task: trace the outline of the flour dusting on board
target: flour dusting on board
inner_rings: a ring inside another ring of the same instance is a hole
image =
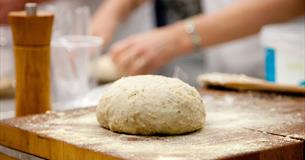
[[[129,159],[175,160],[184,159],[213,159],[261,150],[271,148],[275,140],[284,144],[288,144],[297,140],[293,137],[304,138],[305,133],[299,134],[281,133],[284,135],[276,137],[267,133],[273,130],[280,131],[282,126],[292,124],[304,124],[304,114],[284,114],[294,110],[301,110],[297,113],[304,113],[304,109],[294,107],[296,102],[305,104],[305,100],[301,98],[295,99],[290,99],[283,96],[272,95],[273,101],[270,101],[270,97],[263,94],[255,94],[250,92],[245,94],[215,94],[207,93],[202,95],[207,107],[207,119],[204,129],[198,131],[193,133],[177,136],[140,136],[115,133],[100,127],[96,119],[95,108],[86,108],[73,111],[49,113],[45,115],[40,115],[18,119],[11,124],[22,129],[34,132],[44,136],[60,140],[87,149]],[[252,131],[257,129],[257,133]],[[25,120],[27,125],[23,124]],[[281,107],[283,105],[288,107]],[[287,134],[287,137],[283,136]]]

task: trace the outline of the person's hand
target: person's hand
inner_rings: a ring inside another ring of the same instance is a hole
[[[187,34],[185,33],[181,24],[155,30],[130,37],[117,43],[110,49],[110,53],[115,64],[116,63],[121,71],[129,75],[146,74],[152,73],[159,69],[163,66],[170,62],[174,58],[179,56],[183,53],[187,52],[191,50],[191,42]]]
[[[26,0],[0,0],[0,24],[6,24],[7,22],[8,13],[11,11],[22,10],[24,7],[25,2],[26,4]]]

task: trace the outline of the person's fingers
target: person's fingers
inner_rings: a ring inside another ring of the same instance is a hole
[[[119,68],[120,68],[128,73],[134,63],[134,61],[138,59],[138,58],[141,57],[142,52],[143,53],[141,49],[135,46],[128,48],[122,55],[118,60],[118,62]]]
[[[155,72],[156,70],[160,69],[163,65],[167,63],[166,57],[162,57],[161,52],[157,51],[150,51],[148,52],[144,52],[142,55],[141,60],[138,60],[134,63],[133,68],[130,69],[129,73],[133,75],[144,74],[151,74]]]
[[[116,63],[120,62],[119,61],[122,57],[124,53],[128,48],[132,46],[132,42],[130,41],[122,41],[120,42],[119,42],[115,44],[111,47],[109,52],[113,61]]]
[[[139,55],[132,63],[129,68],[128,73],[131,75],[140,75],[150,73],[148,69],[149,69],[152,64],[151,60],[147,52],[141,52],[143,53]]]

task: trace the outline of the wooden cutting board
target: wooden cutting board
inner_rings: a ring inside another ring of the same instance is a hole
[[[108,130],[101,128],[96,120],[94,107],[85,108],[62,112],[56,112],[19,118],[4,120],[0,122],[0,144],[9,147],[47,159],[56,160],[89,160],[110,159],[157,160],[188,159],[192,160],[199,159],[256,159],[264,160],[277,159],[300,160],[304,158],[305,124],[305,97],[298,96],[289,96],[251,92],[240,92],[205,90],[201,90],[202,94],[207,107],[207,118],[205,128],[194,133],[177,136],[138,136],[114,133]]]

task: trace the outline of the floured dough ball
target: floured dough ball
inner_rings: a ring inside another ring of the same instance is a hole
[[[106,54],[102,56],[92,63],[90,71],[91,76],[101,82],[111,82],[116,80],[122,77],[123,75],[118,69],[111,59],[110,55]]]
[[[194,131],[203,127],[205,119],[205,111],[202,99],[196,89],[178,79],[154,75],[143,75],[141,76],[136,76],[124,77],[113,83],[106,93],[102,97],[97,108],[97,119],[101,126],[116,132],[145,135],[162,134],[180,134]]]

